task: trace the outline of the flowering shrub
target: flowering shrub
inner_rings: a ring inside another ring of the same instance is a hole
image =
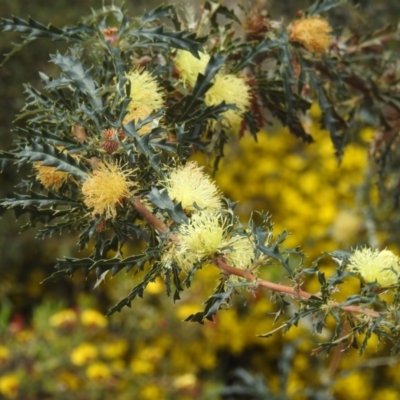
[[[25,193],[1,201],[2,212],[12,208],[19,215],[28,214],[30,228],[42,223],[38,236],[44,239],[67,230],[79,232],[78,249],[90,252],[81,258],[66,257],[58,261],[53,278],[81,271],[86,275],[96,272],[97,285],[124,270],[138,277],[132,290],[107,312],[111,315],[140,298],[157,278],[164,282],[166,294],[176,301],[202,276],[200,270],[219,272],[217,286],[201,309],[191,311],[185,320],[196,322],[218,321],[217,311],[231,307],[237,294],[249,292],[256,296],[263,287],[273,292],[271,310],[282,323],[275,329],[260,336],[267,337],[279,330],[286,332],[311,316],[310,328],[322,341],[312,352],[330,351],[345,341],[364,352],[373,335],[391,341],[393,354],[399,350],[398,304],[399,296],[397,257],[391,252],[376,258],[376,250],[350,250],[348,239],[342,239],[346,251],[336,249],[332,240],[323,255],[305,265],[305,256],[296,243],[289,243],[287,231],[277,232],[268,213],[259,212],[244,223],[235,211],[236,203],[221,196],[222,192],[190,157],[197,152],[214,159],[214,170],[223,165],[224,152],[236,139],[244,136],[266,140],[261,130],[279,122],[298,138],[287,155],[288,165],[302,175],[276,197],[275,208],[287,212],[287,225],[302,231],[304,240],[328,236],[326,228],[359,230],[358,218],[337,217],[337,199],[332,187],[319,194],[315,171],[306,164],[296,146],[313,141],[312,104],[318,103],[321,113],[317,118],[330,136],[329,149],[335,149],[338,161],[346,158],[345,146],[353,134],[356,144],[362,141],[361,128],[374,124],[371,157],[380,163],[381,191],[393,191],[391,161],[397,147],[393,137],[399,115],[393,107],[398,96],[397,79],[395,51],[380,57],[381,71],[364,53],[369,47],[368,39],[338,31],[335,38],[328,20],[318,15],[341,5],[327,1],[313,4],[302,19],[286,26],[262,13],[256,24],[253,10],[241,19],[227,7],[206,2],[198,19],[189,18],[172,6],[161,6],[137,19],[129,19],[118,6],[105,7],[77,27],[61,29],[19,19],[2,19],[1,30],[21,32],[26,43],[43,36],[72,43],[68,53],[51,55],[51,62],[61,70],[58,78],[41,74],[43,90],[26,86],[27,101],[19,117],[26,126],[18,127],[14,150],[2,153],[2,168],[14,164],[32,166],[37,173],[30,175],[17,187]],[[93,344],[83,341],[71,354],[74,366],[88,365],[85,375],[95,380],[108,380],[113,377]],[[154,372],[165,352],[147,347],[131,365],[136,374]],[[266,186],[265,193],[278,192],[280,181],[271,176],[277,161],[266,160],[257,164],[262,174],[255,176]],[[279,148],[290,138],[277,129],[267,140]],[[309,197],[320,207],[325,224],[310,225],[316,210]],[[375,246],[378,242],[370,227],[372,217],[365,221],[368,244]],[[337,291],[350,280],[358,279],[359,286],[340,296]],[[388,38],[372,32],[378,46],[384,54]],[[101,319],[92,313],[81,320],[84,325],[98,324]],[[374,190],[367,185],[363,200],[371,206]],[[326,259],[336,264],[330,275],[323,272]],[[159,388],[149,386],[147,396],[160,397]],[[231,28],[235,22],[247,29],[241,36]],[[350,192],[346,179],[338,182],[341,192]],[[326,141],[321,141],[315,153],[326,151]],[[230,22],[218,25],[217,16],[224,15]],[[243,345],[240,340],[230,346],[238,352]],[[288,300],[297,302],[298,308],[292,313]],[[245,174],[244,183],[252,183],[253,175]],[[304,218],[301,225],[292,225],[297,216]],[[65,324],[74,324],[70,311]],[[330,324],[331,334],[325,337],[324,330]],[[55,315],[51,323],[55,326],[60,316]],[[310,276],[315,284],[304,284]],[[245,140],[237,145],[245,149]],[[108,25],[111,19],[118,27]]]

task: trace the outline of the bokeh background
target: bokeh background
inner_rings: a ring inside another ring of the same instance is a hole
[[[144,299],[135,300],[131,308],[109,318],[104,317],[105,312],[134,287],[135,277],[118,275],[94,289],[94,278],[82,276],[41,284],[42,280],[53,272],[56,257],[76,255],[76,238],[73,233],[43,241],[35,240],[35,231],[19,232],[25,221],[8,212],[0,220],[0,398],[29,399],[155,399],[355,399],[378,398],[392,400],[400,398],[399,358],[389,356],[384,344],[372,343],[363,357],[359,359],[356,349],[313,357],[309,354],[318,341],[330,336],[329,324],[321,337],[312,337],[305,322],[284,335],[279,333],[268,339],[260,339],[256,335],[272,329],[274,305],[266,292],[244,294],[230,310],[220,312],[215,321],[202,326],[181,321],[201,308],[201,304],[212,292],[218,271],[211,268],[200,271],[196,285],[175,304],[165,295],[162,281],[150,285]],[[238,202],[238,211],[245,221],[253,210],[265,210],[272,214],[277,232],[286,229],[292,233],[286,246],[302,246],[310,261],[327,251],[350,248],[368,242],[399,252],[399,246],[383,222],[390,214],[390,207],[378,197],[368,156],[368,146],[374,133],[373,128],[364,128],[357,143],[349,144],[342,163],[338,165],[327,132],[319,129],[319,109],[314,105],[305,121],[314,135],[315,143],[306,146],[279,125],[259,134],[257,142],[251,137],[231,141],[216,178],[225,195]],[[66,45],[43,40],[29,45],[0,68],[0,140],[3,151],[12,147],[12,125],[14,117],[24,104],[23,83],[39,86],[38,71],[51,75],[47,54],[66,50]],[[0,0],[0,16],[8,18],[14,15],[60,26],[77,24],[81,17],[102,6],[101,0]],[[360,15],[376,14],[375,22],[378,27],[385,22],[398,22],[400,6],[396,1],[359,1]],[[307,1],[276,1],[262,2],[273,17],[290,21]],[[14,186],[27,171],[6,170],[0,177],[0,198],[13,195]],[[154,0],[126,2],[125,7],[133,16],[161,3]],[[0,37],[0,53],[4,54],[10,51],[17,36],[3,33]],[[281,278],[279,270],[267,271],[268,278],[278,282]],[[315,282],[305,282],[309,291],[316,289]],[[201,155],[194,155],[196,159],[206,165]]]

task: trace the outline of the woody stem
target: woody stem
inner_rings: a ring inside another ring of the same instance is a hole
[[[257,278],[254,274],[249,271],[236,268],[227,264],[222,256],[217,256],[214,261],[217,267],[218,267],[227,274],[238,276],[246,279],[270,290],[288,295],[296,299],[308,299],[313,296],[317,298],[319,297],[301,289],[274,283],[272,282]],[[132,206],[141,214],[143,218],[161,234],[165,234],[169,232],[169,228],[159,219],[152,214],[140,201],[139,199],[132,200]],[[378,312],[370,309],[357,306],[341,306],[341,303],[335,302],[331,302],[330,307],[339,309],[347,313],[357,313],[367,315],[376,318],[382,315]],[[170,233],[170,240],[177,241],[176,235]]]

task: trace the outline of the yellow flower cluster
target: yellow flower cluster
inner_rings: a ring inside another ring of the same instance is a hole
[[[203,171],[203,168],[194,162],[190,162],[183,166],[179,167],[171,171],[168,178],[166,179],[165,184],[169,197],[173,200],[182,204],[182,207],[186,212],[191,213],[198,211],[195,205],[201,209],[214,210],[221,208],[222,204],[221,199],[221,194],[216,185]]]
[[[224,75],[219,73],[215,78],[213,85],[205,94],[205,102],[207,106],[215,106],[219,104],[223,101],[228,104],[235,104],[238,110],[229,109],[222,114],[228,123],[232,131],[236,132],[238,131],[243,120],[243,114],[249,109],[250,103],[250,95],[249,88],[244,78],[230,74]]]
[[[136,124],[139,120],[143,120],[162,107],[164,102],[161,88],[153,76],[152,77],[148,71],[132,71],[127,76],[130,86],[130,96],[131,100],[127,107],[128,112],[123,121],[123,125],[131,121],[135,121]],[[138,134],[142,135],[151,131],[151,125],[147,124],[137,131]]]
[[[65,309],[51,316],[50,321],[50,325],[56,327],[60,327],[65,328],[70,327],[75,325],[77,321],[77,315],[75,311],[71,309]]]
[[[103,328],[107,326],[108,322],[104,315],[94,309],[87,309],[82,312],[80,317],[82,325],[94,328]]]
[[[196,263],[204,261],[208,258],[220,254],[229,262],[231,266],[242,269],[248,269],[251,265],[254,259],[255,253],[255,247],[250,237],[237,235],[229,237],[227,233],[227,223],[225,218],[219,213],[205,211],[196,213],[190,218],[188,224],[180,224],[178,234],[176,235],[177,243],[168,249],[165,253],[162,260],[165,266],[168,268],[171,262],[176,262],[183,270],[187,271]]]
[[[58,191],[70,178],[70,174],[66,172],[57,170],[55,167],[42,165],[42,161],[34,164],[34,168],[36,171],[36,179],[47,189]]]
[[[232,131],[237,132],[243,119],[243,113],[249,109],[250,105],[250,91],[245,79],[239,76],[219,72],[213,80],[213,86],[205,93],[205,102],[207,106],[216,106],[223,102],[230,104],[235,104],[238,110],[228,110],[222,114]],[[180,78],[184,84],[193,87],[199,74],[204,74],[205,70],[210,58],[208,54],[200,53],[200,59],[195,58],[189,51],[178,51],[175,61],[175,66],[179,72]]]
[[[7,347],[0,345],[0,365],[6,362],[10,357],[10,351]]]
[[[5,398],[14,399],[12,398],[17,398],[19,389],[20,381],[19,377],[15,374],[5,374],[0,377],[0,392]]]
[[[86,373],[87,377],[91,380],[100,381],[104,381],[110,378],[111,376],[111,371],[110,369],[105,363],[101,362],[95,362],[87,367],[86,369]]]
[[[291,27],[290,40],[298,42],[304,46],[308,51],[319,54],[326,52],[332,41],[331,32],[332,34],[332,29],[327,20],[316,16],[312,16],[294,22]]]
[[[375,250],[365,247],[360,249],[356,249],[349,258],[348,263],[348,269],[353,272],[360,274],[364,281],[367,283],[377,282],[381,286],[386,287],[394,285],[398,283],[398,279],[397,274],[400,274],[400,258],[394,254],[389,250]]]
[[[183,208],[190,216],[188,223],[181,224],[174,240],[162,255],[162,264],[168,268],[174,263],[178,264],[183,270],[187,271],[195,264],[218,255],[223,255],[230,265],[242,269],[248,269],[254,260],[255,252],[255,247],[250,237],[236,235],[232,237],[228,235],[226,218],[221,214],[222,201],[220,191],[214,182],[203,172],[203,168],[194,162],[189,162],[185,166],[179,167],[171,171],[164,184],[170,198],[181,203]]]
[[[82,186],[82,193],[84,197],[83,201],[89,209],[93,209],[93,214],[104,215],[105,219],[115,218],[117,213],[117,206],[122,204],[122,201],[128,198],[132,195],[132,188],[136,185],[129,179],[133,172],[130,170],[124,170],[119,164],[104,162],[97,165],[84,182]]]
[[[199,53],[199,58],[194,57],[190,52],[183,50],[179,50],[175,58],[175,67],[179,74],[180,78],[184,85],[188,85],[190,87],[194,87],[199,74],[204,74],[208,63],[210,59],[209,55],[205,53]]]
[[[82,366],[87,364],[96,359],[98,355],[98,351],[97,347],[90,343],[86,342],[85,342],[83,343],[82,343],[73,350],[71,354],[71,359],[72,363],[78,366]]]

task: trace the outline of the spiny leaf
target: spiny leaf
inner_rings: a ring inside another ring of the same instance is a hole
[[[17,156],[24,159],[27,159],[32,162],[41,161],[43,166],[53,166],[58,170],[67,172],[82,180],[85,180],[87,176],[87,168],[81,164],[75,159],[66,153],[60,151],[54,147],[44,144],[33,143],[31,146],[25,146],[24,150],[17,153]]]
[[[51,207],[63,206],[76,207],[82,207],[82,204],[78,202],[64,198],[53,193],[49,191],[46,195],[40,193],[32,192],[28,195],[24,195],[16,194],[16,198],[5,199],[0,201],[0,205],[7,208],[27,207],[31,207],[31,206],[40,208]]]
[[[9,53],[4,56],[6,56],[0,66],[4,64],[11,56],[20,50],[29,43],[40,37],[48,38],[54,40],[63,40],[71,42],[81,42],[83,39],[81,34],[85,33],[89,35],[96,31],[95,30],[86,25],[81,24],[77,27],[73,27],[61,29],[50,24],[46,26],[36,21],[31,18],[27,21],[13,16],[11,19],[3,18],[0,23],[0,30],[4,32],[11,31],[20,33],[24,40],[19,44],[14,45],[13,50]]]
[[[278,40],[264,40],[254,46],[246,45],[241,47],[244,47],[239,49],[245,52],[241,56],[241,61],[233,68],[232,73],[238,73],[243,70],[247,66],[253,64],[257,59],[259,57],[263,54],[281,45],[281,42]]]
[[[176,30],[180,30],[180,25],[176,12],[175,7],[171,5],[167,5],[163,4],[148,12],[145,12],[141,18],[141,22],[144,24],[147,24],[151,22],[159,20],[159,19],[168,17],[173,21]]]
[[[192,113],[194,109],[203,103],[202,99],[205,94],[213,85],[212,80],[221,68],[226,57],[215,53],[210,59],[208,63],[204,74],[199,74],[194,87],[192,94],[185,97],[179,102],[177,104],[170,108],[169,113],[171,116],[174,112],[178,112],[179,117],[175,117],[175,122],[180,122],[184,121],[186,117]]]
[[[163,26],[159,26],[154,28],[140,28],[136,30],[129,31],[129,34],[136,37],[143,37],[150,40],[155,44],[162,43],[166,43],[175,48],[180,49],[187,50],[196,57],[199,58],[198,53],[203,51],[202,45],[200,43],[196,38],[196,34],[183,31],[173,32],[165,31]]]
[[[176,205],[173,201],[169,198],[167,190],[163,190],[160,192],[157,188],[153,187],[147,197],[151,202],[161,209],[167,211],[169,215],[175,222],[179,223],[187,223],[187,218],[184,212],[180,203]]]
[[[343,0],[318,0],[309,7],[305,12],[306,15],[318,15],[322,13],[326,12],[333,8],[340,6],[340,5],[345,3],[345,1]]]
[[[91,74],[89,70],[85,70],[84,66],[79,60],[68,55],[62,55],[58,52],[50,57],[51,61],[61,69],[71,80],[71,84],[77,88],[82,92],[87,95],[93,107],[97,110],[101,110],[102,106],[102,102],[101,98],[97,96],[96,91],[96,85]]]
[[[107,316],[111,315],[117,311],[121,311],[122,308],[126,306],[130,307],[133,300],[137,297],[143,297],[144,291],[147,285],[151,282],[153,282],[160,273],[163,267],[160,263],[155,263],[149,272],[148,272],[140,283],[132,289],[128,296],[127,296],[116,304],[116,305],[108,310]]]
[[[221,307],[228,305],[233,291],[233,286],[229,285],[226,288],[225,278],[222,278],[214,293],[205,303],[205,308],[203,312],[199,312],[195,314],[192,314],[185,319],[185,321],[196,322],[203,324],[205,319],[212,321],[212,318],[217,312]]]

